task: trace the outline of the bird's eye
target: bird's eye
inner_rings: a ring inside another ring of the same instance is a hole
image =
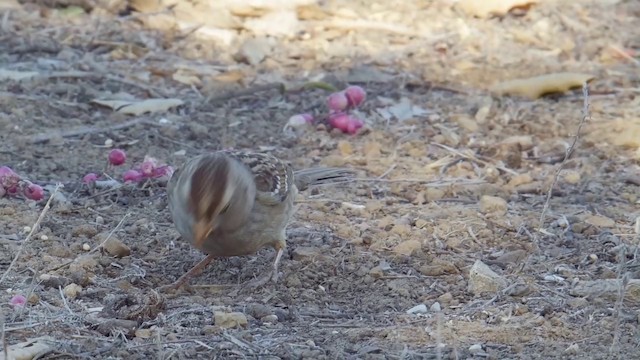
[[[223,209],[219,212],[219,214],[223,214],[226,213],[226,212],[229,208],[230,207],[230,203],[227,203]]]

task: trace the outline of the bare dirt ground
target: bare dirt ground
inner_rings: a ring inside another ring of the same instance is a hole
[[[49,348],[39,359],[209,359],[216,358],[305,359],[429,359],[433,358],[550,359],[640,358],[638,330],[639,306],[636,219],[639,215],[640,75],[640,3],[636,1],[541,2],[525,12],[486,19],[470,17],[446,1],[365,2],[331,1],[319,9],[297,12],[303,30],[288,37],[262,38],[243,54],[257,57],[252,66],[236,53],[251,32],[235,28],[230,42],[141,25],[146,16],[133,12],[83,11],[30,4],[2,12],[0,23],[0,66],[14,76],[0,75],[0,162],[50,190],[41,202],[4,197],[0,201],[0,307],[5,346],[44,337]],[[176,237],[163,186],[156,184],[93,192],[79,183],[85,173],[104,169],[109,140],[136,162],[148,154],[175,166],[202,152],[229,147],[265,150],[287,159],[294,166],[335,165],[358,168],[360,180],[338,186],[317,188],[302,194],[297,216],[289,229],[289,248],[281,267],[281,281],[248,293],[238,286],[270,269],[274,251],[216,261],[188,287],[172,295],[154,291],[177,278],[204,256]],[[295,88],[309,81],[322,81],[340,88],[347,83],[363,85],[369,96],[360,111],[367,128],[356,137],[313,129],[291,138],[281,131],[291,114],[323,111],[327,90]],[[589,84],[591,110],[570,160],[562,161],[583,117],[583,93],[579,90],[537,100],[491,96],[487,89],[499,81],[563,71],[592,74],[596,78]],[[186,104],[165,112],[131,116],[91,103],[93,99],[160,98],[179,98]],[[472,265],[480,259],[497,274],[484,293],[473,286]],[[55,198],[34,235],[25,242],[56,182],[65,183],[61,193],[69,202]],[[130,250],[129,256],[115,257],[98,246],[110,234]],[[28,297],[27,306],[13,309],[8,300],[19,293]],[[391,105],[408,116],[383,116]],[[260,87],[284,82],[287,92]],[[141,122],[121,128],[103,129],[136,119]],[[540,227],[550,185],[554,188]],[[16,81],[15,72],[36,72]],[[427,308],[406,313],[421,303]]]

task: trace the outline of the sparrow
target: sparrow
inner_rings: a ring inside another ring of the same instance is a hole
[[[353,171],[344,168],[322,167],[294,171],[287,163],[276,157],[268,154],[248,151],[224,150],[195,156],[174,172],[167,186],[169,208],[175,226],[181,237],[208,255],[172,284],[164,287],[176,289],[182,286],[195,274],[204,270],[208,264],[216,258],[248,255],[253,254],[266,247],[272,247],[277,251],[271,274],[258,281],[254,286],[260,286],[271,280],[278,282],[278,266],[286,246],[286,229],[295,211],[294,201],[298,193],[312,185],[343,181],[352,175]]]

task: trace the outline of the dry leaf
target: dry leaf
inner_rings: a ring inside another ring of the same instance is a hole
[[[186,85],[199,87],[202,86],[201,79],[196,75],[185,69],[180,69],[172,75],[173,80],[181,83]]]
[[[392,118],[396,118],[400,121],[403,121],[417,117],[429,114],[429,111],[417,106],[413,105],[409,99],[403,97],[399,102],[395,104],[385,108],[380,108],[376,110],[384,119],[388,121]]]
[[[514,8],[527,8],[536,3],[540,0],[463,0],[458,3],[458,5],[462,10],[471,15],[484,18],[494,15],[502,16],[506,14]]]
[[[0,69],[0,80],[10,80],[19,81],[32,78],[40,74],[37,72],[15,71],[13,70]]]
[[[553,73],[525,79],[515,79],[496,84],[490,90],[497,95],[513,95],[526,97],[532,99],[536,99],[546,94],[564,92],[574,88],[582,87],[583,83],[592,81],[596,76],[579,73]]]
[[[41,356],[51,351],[52,347],[46,342],[54,340],[49,337],[42,337],[40,338],[32,339],[28,341],[15,344],[7,347],[7,353],[8,357],[5,357],[4,351],[0,351],[0,360],[30,360]]]
[[[120,113],[138,116],[147,113],[163,112],[172,108],[185,104],[182,100],[174,98],[167,99],[152,99],[137,101],[107,100],[93,100],[90,102],[104,106],[109,107]]]

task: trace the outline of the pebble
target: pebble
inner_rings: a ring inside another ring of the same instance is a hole
[[[214,321],[215,325],[223,328],[227,328],[244,327],[248,325],[248,321],[244,313],[238,312],[229,312],[215,311],[214,314]]]
[[[419,304],[406,311],[407,314],[424,314],[428,312],[428,309],[426,305],[424,304]]]
[[[79,294],[82,290],[82,288],[80,285],[73,283],[70,284],[64,287],[63,292],[67,298],[71,299],[75,299]]]

